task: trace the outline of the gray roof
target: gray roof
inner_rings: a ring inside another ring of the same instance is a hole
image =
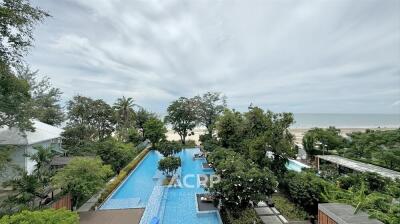
[[[53,158],[50,164],[53,166],[61,166],[69,164],[69,162],[75,157],[63,157],[57,156]]]
[[[346,158],[340,156],[332,155],[318,155],[319,158],[339,165],[354,170],[361,172],[374,172],[379,174],[385,177],[388,177],[393,179],[400,178],[400,172],[399,172],[381,167],[374,165],[357,161]]]
[[[60,138],[63,131],[63,129],[52,126],[41,122],[36,120],[33,121],[33,126],[36,130],[34,132],[28,131],[20,131],[18,128],[12,127],[11,128],[7,127],[0,128],[0,145],[29,145],[54,139]]]
[[[337,203],[326,203],[322,204],[319,204],[318,207],[319,210],[330,217],[332,219],[338,224],[384,224],[378,220],[374,219],[370,219],[368,214],[364,212],[359,212],[356,214],[354,214],[355,209],[353,206],[345,204]]]

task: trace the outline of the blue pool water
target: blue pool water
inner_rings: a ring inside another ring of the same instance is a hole
[[[154,151],[150,151],[143,160],[138,166],[135,171],[131,173],[125,181],[111,196],[103,205],[100,209],[111,209],[130,208],[145,207],[151,194],[156,182],[153,178],[157,171],[157,166],[158,162],[162,156],[158,152]],[[130,205],[125,205],[128,203]]]
[[[164,215],[162,219],[164,224],[218,224],[219,221],[217,213],[197,214],[195,195],[197,193],[203,193],[205,192],[204,188],[198,187],[198,174],[213,174],[213,171],[209,170],[202,170],[202,164],[206,160],[192,160],[194,153],[199,153],[199,149],[191,149],[189,150],[183,150],[180,154],[182,162],[182,178],[186,175],[195,175],[194,177],[186,179],[188,184],[197,186],[193,188],[186,187],[178,188],[169,188],[166,193],[167,197]]]
[[[154,151],[149,152],[138,167],[130,174],[126,180],[110,197],[101,207],[100,210],[147,207],[141,223],[147,222],[145,219],[151,220],[154,215],[146,216],[146,212],[154,214],[159,218],[162,224],[216,224],[220,223],[219,215],[215,212],[204,214],[198,214],[197,211],[195,197],[196,193],[205,193],[204,188],[199,187],[197,174],[212,174],[213,170],[202,170],[202,164],[206,160],[193,160],[193,154],[199,153],[199,149],[187,149],[182,151],[179,155],[182,161],[181,174],[181,181],[183,181],[185,175],[195,175],[192,177],[188,178],[186,182],[195,187],[164,188],[163,194],[160,194],[159,187],[161,178],[158,178],[161,173],[157,170],[158,162],[162,157],[158,152]]]
[[[289,159],[288,164],[287,162],[286,166],[288,170],[292,170],[297,172],[301,172],[302,170],[302,168],[308,168],[310,167],[306,165],[297,161]]]

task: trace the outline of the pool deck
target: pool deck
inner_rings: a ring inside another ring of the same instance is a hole
[[[113,223],[124,224],[139,224],[140,221],[142,217],[144,210],[145,209],[120,209],[118,210],[101,210],[85,212],[81,212],[79,213],[80,219],[80,224],[109,224]]]
[[[200,212],[215,212],[219,210],[215,207],[213,202],[205,202],[201,201],[201,197],[205,196],[207,194],[196,194],[197,208],[199,213]]]

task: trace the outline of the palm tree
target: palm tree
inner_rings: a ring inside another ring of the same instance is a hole
[[[128,135],[128,131],[133,125],[134,118],[133,120],[134,112],[133,107],[138,105],[134,104],[134,99],[130,97],[126,98],[124,95],[122,98],[118,98],[115,104],[114,105],[114,109],[116,112],[118,128],[121,137],[124,138]]]
[[[128,125],[130,119],[133,113],[133,107],[136,106],[138,106],[134,103],[134,99],[130,97],[127,98],[126,99],[124,95],[122,98],[118,98],[116,104],[115,102],[114,107],[118,115],[118,119],[120,119],[120,122],[124,124],[124,126]]]
[[[38,151],[36,153],[31,155],[27,155],[27,158],[28,157],[36,163],[35,168],[33,172],[37,177],[40,183],[42,184],[43,188],[45,188],[48,184],[51,176],[50,169],[50,164],[54,156],[52,152],[50,147],[46,148],[42,146],[37,146],[34,148]]]

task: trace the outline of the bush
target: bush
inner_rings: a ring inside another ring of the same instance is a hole
[[[306,212],[296,205],[289,201],[286,197],[278,195],[272,195],[272,198],[276,208],[280,211],[283,216],[292,221],[297,221],[304,220],[308,219],[308,215],[307,212]]]
[[[254,209],[249,209],[251,208],[244,210],[243,210],[233,213],[227,212],[226,210],[222,210],[221,212],[222,220],[223,218],[223,223],[230,224],[260,224],[264,223],[262,221],[257,215]]]
[[[328,182],[317,176],[314,173],[304,172],[299,173],[291,171],[286,174],[281,183],[283,187],[289,195],[290,199],[296,204],[304,208],[304,210],[311,214],[315,215],[317,212],[318,203],[325,202],[323,199],[322,194],[324,190],[334,186]]]
[[[147,154],[149,151],[149,149],[145,149],[137,155],[131,162],[122,169],[117,177],[110,183],[108,183],[104,191],[101,195],[96,206],[104,202],[105,199],[113,192],[116,187],[120,185],[120,184],[127,176],[142,160]]]
[[[195,140],[186,140],[185,143],[186,144],[182,146],[185,148],[193,148],[197,146],[197,145]]]
[[[56,210],[52,209],[46,209],[48,210],[36,211],[27,211],[27,210],[14,214],[10,216],[6,215],[0,219],[0,224],[79,224],[79,217],[77,213],[73,212],[63,209]]]

